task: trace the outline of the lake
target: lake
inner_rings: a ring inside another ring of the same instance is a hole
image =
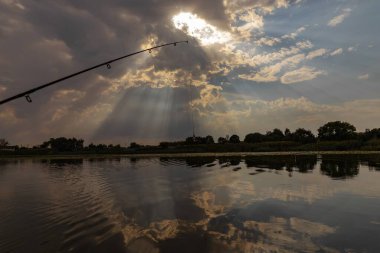
[[[0,252],[185,252],[380,252],[380,156],[342,156],[324,155],[320,156],[285,156],[169,158],[55,159],[24,159],[0,160]]]

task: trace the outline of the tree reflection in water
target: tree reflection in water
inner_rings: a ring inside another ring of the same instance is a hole
[[[332,156],[323,156],[321,162],[320,169],[322,173],[323,174],[335,179],[345,179],[352,178],[358,175],[359,173],[359,161],[358,159],[354,159],[350,157],[346,157],[346,159],[337,159]]]
[[[293,171],[295,169],[302,173],[312,171],[315,167],[317,163],[317,156],[296,156],[268,156],[246,157],[245,160],[247,167],[264,168],[279,170],[287,169],[285,170],[289,171]]]

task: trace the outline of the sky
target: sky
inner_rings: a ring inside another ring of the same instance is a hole
[[[247,133],[264,132],[275,128],[295,130],[300,127],[315,131],[328,121],[350,121],[359,131],[380,126],[379,44],[380,34],[377,27],[380,21],[378,0],[196,0],[189,1],[179,0],[108,0],[54,1],[0,0],[0,100],[88,67],[122,55],[172,41],[188,40],[190,44],[181,44],[142,54],[112,64],[112,69],[100,68],[32,94],[32,103],[19,99],[0,106],[0,138],[5,138],[12,144],[36,145],[50,138],[61,136],[83,138],[87,142],[127,145],[131,142],[154,144],[166,140],[180,140],[192,135],[193,127],[197,135],[223,136],[237,134],[243,139]]]

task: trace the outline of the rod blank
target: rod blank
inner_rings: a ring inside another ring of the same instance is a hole
[[[175,41],[177,42],[173,42],[160,45],[156,46],[136,52],[125,55],[96,65],[80,71],[61,78],[50,82],[31,89],[0,101],[0,105],[7,103],[19,98],[24,97],[29,103],[33,101],[30,97],[31,94],[37,91],[53,85],[76,76],[92,70],[100,67],[105,66],[109,69],[111,68],[111,63],[121,60],[125,58],[139,54],[147,51],[150,52],[155,49],[156,49],[167,46],[172,45],[176,46],[177,44],[184,43],[188,43],[188,41]]]

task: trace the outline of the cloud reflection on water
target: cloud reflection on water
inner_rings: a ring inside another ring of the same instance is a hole
[[[87,248],[95,252],[104,252],[111,244],[115,246],[113,252],[179,252],[231,252],[340,252],[345,245],[336,244],[334,239],[347,234],[352,237],[355,233],[355,224],[350,224],[343,220],[352,214],[358,214],[357,219],[368,223],[360,229],[378,229],[376,222],[380,218],[376,214],[380,208],[374,201],[380,198],[377,168],[379,157],[323,157],[319,159],[315,156],[282,156],[278,157],[235,157],[136,159],[114,159],[25,161],[14,163],[1,163],[0,168],[0,204],[1,217],[0,224],[16,224],[17,213],[25,212],[25,207],[29,209],[27,217],[36,220],[34,226],[22,232],[14,230],[0,233],[7,240],[17,232],[27,237],[41,229],[50,232],[43,235],[48,243],[35,246],[35,250],[52,250],[56,244],[64,251],[80,252]],[[49,236],[55,233],[64,235],[53,239]],[[19,246],[17,252],[23,252],[27,248]],[[9,249],[2,244],[0,249]]]

